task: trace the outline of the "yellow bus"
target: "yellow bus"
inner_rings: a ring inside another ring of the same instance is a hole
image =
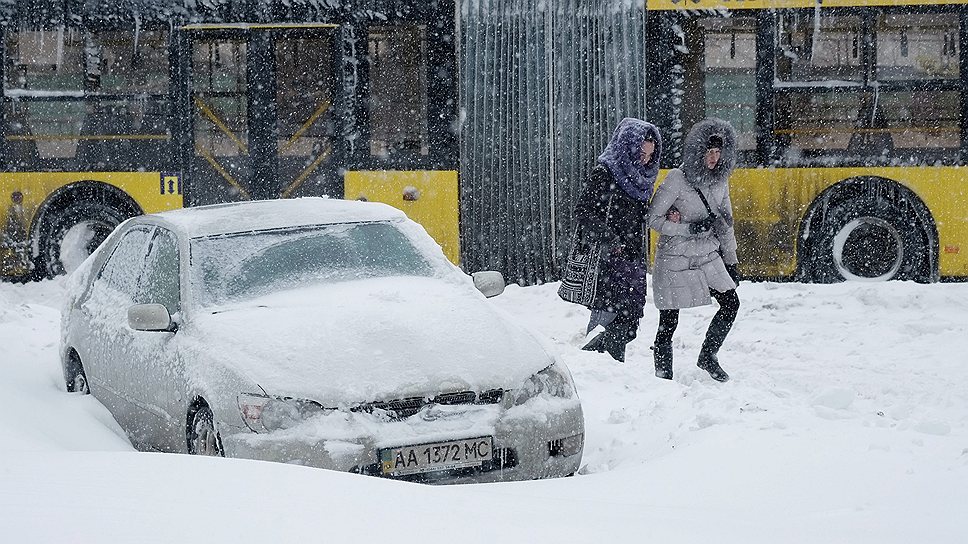
[[[646,97],[649,118],[663,128],[668,147],[665,167],[677,166],[684,132],[698,120],[711,115],[730,121],[738,132],[740,157],[731,185],[742,274],[752,277],[796,279],[815,282],[902,279],[924,282],[968,277],[968,233],[968,57],[963,54],[968,32],[968,3],[949,1],[916,2],[885,0],[647,0]]]
[[[313,0],[196,2],[163,0],[122,0],[107,3],[26,0],[0,5],[0,44],[2,51],[3,108],[0,112],[0,267],[0,278],[16,280],[54,276],[79,263],[119,222],[130,216],[181,207],[240,200],[324,195],[386,202],[406,211],[435,237],[451,260],[458,261],[458,161],[455,3],[414,3],[401,0],[365,0],[350,6]]]

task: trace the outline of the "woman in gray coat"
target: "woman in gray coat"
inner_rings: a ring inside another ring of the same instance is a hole
[[[670,171],[654,195],[648,213],[650,227],[659,232],[653,279],[654,299],[660,315],[654,350],[656,376],[672,380],[672,336],[677,326],[680,309],[711,304],[711,296],[716,299],[720,307],[709,326],[697,364],[717,381],[725,382],[730,378],[719,364],[717,354],[737,315],[739,300],[735,290],[738,282],[736,242],[728,183],[728,179],[736,160],[736,133],[728,122],[710,117],[695,125],[685,138],[682,166]]]

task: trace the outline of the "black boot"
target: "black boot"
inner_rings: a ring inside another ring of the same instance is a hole
[[[735,290],[731,290],[724,293],[713,291],[711,292],[721,307],[714,316],[707,331],[705,339],[701,349],[697,364],[698,367],[708,372],[713,379],[720,382],[725,382],[729,380],[729,376],[720,366],[717,355],[734,322],[740,303]]]
[[[666,344],[657,344],[650,347],[654,351],[655,371],[656,377],[669,380],[673,380],[673,350],[671,342]]]
[[[720,367],[717,354],[709,350],[704,347],[700,353],[697,365],[699,368],[708,372],[711,378],[719,382],[725,382],[729,380],[729,375]]]
[[[600,353],[605,351],[604,342],[605,344],[605,332],[601,332],[594,337],[585,345],[580,349],[587,351],[595,351]]]
[[[624,363],[627,340],[624,335],[612,333],[607,331],[605,334],[604,345],[604,350],[616,361]]]

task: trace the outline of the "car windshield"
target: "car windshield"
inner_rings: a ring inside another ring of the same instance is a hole
[[[203,307],[240,302],[274,292],[305,286],[377,277],[400,276],[431,276],[433,268],[402,232],[389,223],[361,223],[306,227],[294,229],[249,232],[192,239],[191,244],[192,284],[198,304]]]

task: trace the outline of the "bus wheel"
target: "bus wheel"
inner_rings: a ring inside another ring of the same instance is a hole
[[[812,280],[821,283],[830,283],[848,280],[872,281],[899,280],[927,281],[930,276],[929,251],[929,241],[924,229],[920,228],[916,216],[885,200],[856,197],[837,204],[828,210],[820,231],[814,240],[812,250]]]
[[[76,201],[59,211],[52,219],[46,233],[40,240],[38,271],[48,277],[71,272],[104,241],[114,228],[129,217],[120,210],[101,202],[93,201]]]

